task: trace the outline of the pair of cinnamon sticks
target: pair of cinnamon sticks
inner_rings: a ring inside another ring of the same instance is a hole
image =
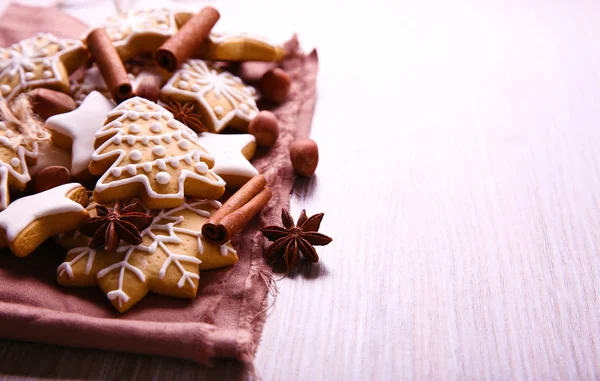
[[[173,72],[192,56],[193,52],[199,49],[220,17],[219,13],[215,8],[205,7],[182,26],[178,32],[166,41],[158,50],[156,54],[157,63],[166,70]],[[109,36],[104,28],[97,28],[88,34],[86,42],[92,58],[97,65],[115,101],[120,102],[133,96],[133,90],[126,70]]]
[[[234,234],[244,228],[253,217],[261,211],[270,199],[272,195],[271,191],[266,185],[266,181],[263,175],[257,175],[248,182],[224,203],[222,207],[211,216],[202,227],[202,234],[204,239],[212,243],[221,245],[229,241]]]

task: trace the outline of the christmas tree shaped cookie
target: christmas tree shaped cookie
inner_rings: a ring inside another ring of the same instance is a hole
[[[108,252],[101,248],[96,249],[85,246],[76,247],[68,251],[67,257],[57,270],[57,278],[60,285],[74,287],[88,287],[99,286],[105,293],[115,308],[121,312],[127,311],[149,292],[181,298],[194,298],[197,292],[200,270],[230,265],[237,262],[237,254],[230,244],[216,245],[206,242],[201,236],[201,227],[211,214],[220,208],[221,204],[217,201],[199,200],[187,200],[181,207],[157,211],[149,227],[141,232],[142,243],[134,246],[121,241],[115,252]]]
[[[96,133],[95,148],[89,168],[92,174],[101,175],[94,191],[94,199],[99,203],[111,203],[123,198],[140,197],[147,207],[154,209],[178,207],[183,204],[185,196],[207,199],[218,199],[225,191],[225,182],[210,169],[214,164],[214,160],[199,143],[196,134],[187,127],[173,118],[172,114],[162,107],[143,98],[135,97],[122,103],[107,115],[106,125]]]

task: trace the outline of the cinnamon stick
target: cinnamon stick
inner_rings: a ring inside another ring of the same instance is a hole
[[[99,69],[108,88],[116,101],[120,102],[132,96],[132,88],[125,68],[122,61],[113,45],[111,40],[104,28],[98,28],[89,33],[86,39],[87,45],[92,57]]]
[[[206,221],[202,228],[202,234],[205,239],[212,243],[221,245],[229,241],[233,235],[247,225],[250,220],[264,207],[271,198],[272,194],[269,188],[265,187],[266,181],[262,174],[253,178],[241,188],[216,212]]]
[[[166,41],[158,50],[156,54],[156,58],[158,65],[170,72],[174,71],[178,68],[191,57],[193,53],[199,49],[220,17],[219,11],[212,7],[205,7],[191,18],[180,28],[178,32]]]

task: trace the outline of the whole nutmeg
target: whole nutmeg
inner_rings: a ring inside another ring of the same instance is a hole
[[[300,175],[308,177],[312,176],[317,168],[319,157],[317,144],[312,139],[303,139],[295,142],[290,146],[290,157],[294,170]]]
[[[31,100],[33,111],[42,118],[45,119],[55,115],[69,112],[74,110],[78,107],[72,97],[62,92],[44,88],[36,88],[28,93]]]
[[[66,167],[62,166],[49,166],[40,171],[37,175],[35,179],[35,183],[34,188],[35,193],[39,193],[58,186],[70,183],[72,180],[72,176],[70,172]]]
[[[279,135],[279,130],[278,121],[275,115],[269,111],[261,111],[251,121],[247,131],[255,137],[257,145],[261,147],[270,147],[274,145]]]
[[[288,96],[291,85],[291,81],[289,75],[283,70],[279,68],[275,68],[266,72],[259,81],[259,87],[262,97],[268,101],[279,104],[284,103]]]
[[[153,102],[157,102],[160,92],[160,78],[159,78],[153,74],[146,72],[141,72],[135,82],[134,80],[134,93],[138,96],[145,98]]]

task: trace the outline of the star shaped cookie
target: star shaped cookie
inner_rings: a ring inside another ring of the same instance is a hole
[[[140,233],[144,242],[136,246],[128,244],[122,241],[115,252],[106,252],[103,248],[93,249],[84,244],[69,250],[66,259],[57,269],[58,283],[63,286],[78,287],[88,287],[99,286],[118,311],[125,312],[138,302],[149,292],[181,298],[194,298],[197,292],[200,275],[200,270],[216,268],[235,264],[239,258],[230,243],[219,245],[212,244],[204,240],[201,233],[202,224],[222,205],[216,201],[187,199],[181,207],[156,211],[151,225]]]
[[[24,91],[35,88],[45,87],[68,93],[69,87],[68,75],[84,61],[87,56],[86,52],[81,41],[69,39],[60,39],[49,33],[40,33],[35,36],[12,45],[6,48],[0,48],[0,98],[11,100]]]
[[[247,130],[249,122],[256,116],[259,111],[256,104],[256,91],[253,87],[245,85],[240,78],[218,68],[206,61],[197,59],[192,59],[183,64],[180,70],[178,70],[162,89],[160,97],[162,101],[167,102],[171,100],[182,103],[193,102],[195,106],[195,110],[200,116],[204,125],[212,132],[219,132],[228,126],[244,131]]]
[[[178,31],[178,25],[176,21],[176,13],[166,9],[148,9],[122,13],[108,19],[105,24],[105,27],[109,36],[112,40],[113,44],[123,61],[133,58],[143,53],[154,53],[164,42]]]
[[[31,253],[48,238],[56,234],[76,229],[80,223],[88,219],[89,215],[85,208],[88,202],[87,191],[79,183],[69,183],[26,197],[21,198],[11,203],[4,211],[0,212],[0,248],[8,246],[15,255],[23,257]]]
[[[51,117],[46,120],[45,127],[52,131],[54,144],[71,152],[72,156],[71,165],[71,173],[76,177],[86,176],[94,149],[95,133],[103,127],[108,113],[112,111],[114,107],[114,103],[96,91],[92,91],[84,100],[80,107],[68,113],[60,114]]]
[[[259,174],[249,161],[254,155],[256,148],[256,144],[254,136],[247,134],[217,134],[206,132],[198,134],[198,141],[209,153],[215,160],[215,164],[212,170],[224,180],[227,188],[239,188],[252,178]]]

